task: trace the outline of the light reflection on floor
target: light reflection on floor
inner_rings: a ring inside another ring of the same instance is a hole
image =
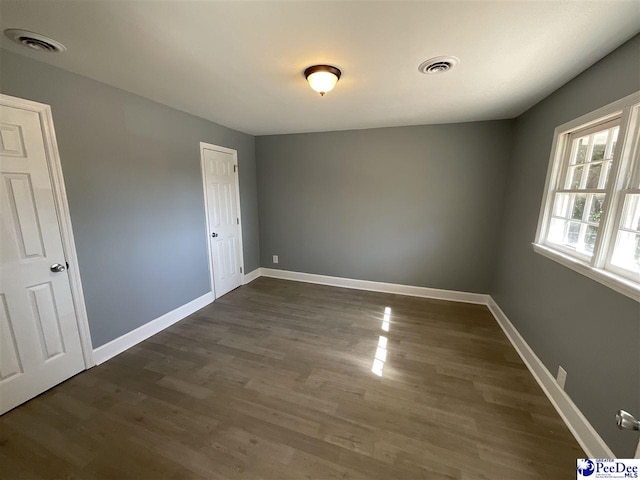
[[[391,311],[390,307],[385,307],[384,316],[382,326],[382,330],[386,331],[384,332],[389,332],[389,323],[391,312]]]
[[[381,377],[383,372],[384,365],[387,358],[387,347],[388,339],[385,335],[380,335],[371,370],[375,374]],[[381,327],[383,331],[387,332],[389,331],[391,311],[390,307],[385,307],[383,321]]]

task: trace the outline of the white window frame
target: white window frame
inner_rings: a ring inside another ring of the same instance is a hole
[[[553,141],[535,240],[533,244],[534,251],[637,301],[640,302],[640,277],[616,266],[611,263],[613,247],[620,223],[625,195],[629,194],[640,193],[640,189],[631,187],[640,185],[640,91],[557,127],[554,132]],[[564,188],[564,176],[568,169],[566,163],[569,159],[568,150],[571,146],[571,137],[574,132],[609,122],[620,117],[620,129],[611,167],[609,181],[605,188],[605,200],[599,226],[599,231],[592,257],[584,256],[547,241],[555,192]]]

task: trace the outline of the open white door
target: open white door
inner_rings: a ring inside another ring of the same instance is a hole
[[[0,415],[86,368],[79,322],[67,262],[71,262],[76,270],[75,253],[71,254],[65,244],[60,219],[65,216],[61,204],[64,199],[59,188],[54,190],[54,182],[61,182],[57,153],[48,106],[0,95],[0,366]],[[67,225],[67,239],[71,235]]]
[[[209,241],[209,250],[210,268],[212,275],[212,289],[216,299],[241,285],[243,276],[243,263],[242,240],[237,159],[237,151],[205,143],[201,143],[201,152],[207,226],[207,233]]]

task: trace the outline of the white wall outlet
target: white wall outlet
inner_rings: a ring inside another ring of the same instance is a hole
[[[274,264],[278,264],[279,258],[278,260],[278,255],[273,255],[273,259],[272,260]]]
[[[557,382],[564,391],[566,382],[567,374],[566,370],[561,366],[559,366],[558,369],[557,378]]]

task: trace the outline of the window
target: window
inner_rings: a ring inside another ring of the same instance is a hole
[[[602,283],[640,302],[640,92],[556,128],[534,250]]]

